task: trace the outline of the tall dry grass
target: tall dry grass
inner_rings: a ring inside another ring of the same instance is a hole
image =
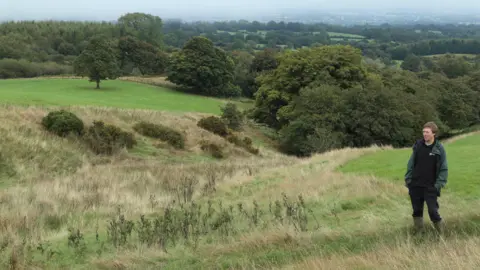
[[[252,178],[263,169],[289,165],[297,159],[285,157],[267,149],[262,149],[262,155],[254,156],[228,143],[222,138],[197,127],[196,123],[204,115],[198,114],[171,114],[163,112],[142,110],[129,110],[81,107],[65,107],[78,115],[88,126],[95,120],[101,120],[132,132],[132,125],[139,121],[145,121],[166,125],[181,131],[186,135],[186,149],[184,155],[200,154],[199,144],[203,139],[224,145],[230,155],[227,159],[215,162],[209,161],[194,163],[167,163],[160,158],[136,156],[123,152],[111,157],[94,156],[81,142],[71,138],[60,138],[44,131],[40,124],[42,119],[49,111],[58,108],[34,107],[2,106],[0,110],[0,144],[2,151],[0,162],[3,171],[0,189],[0,234],[9,236],[4,240],[11,244],[18,244],[27,234],[30,241],[43,241],[65,237],[67,228],[74,227],[84,230],[92,230],[95,221],[103,221],[120,207],[127,216],[137,216],[161,211],[162,207],[172,200],[180,196],[176,190],[178,183],[187,176],[196,178],[197,182],[191,200],[201,196],[201,188],[212,179],[219,186],[230,181]],[[171,155],[183,155],[171,149]],[[86,217],[92,215],[96,216],[97,220]]]
[[[230,254],[262,254],[274,246],[287,254],[290,249],[305,249],[304,262],[289,265],[290,269],[350,269],[358,265],[375,269],[408,268],[473,269],[478,257],[478,238],[465,239],[453,237],[432,247],[413,245],[408,239],[377,246],[372,251],[357,253],[339,251],[324,256],[317,238],[331,241],[339,237],[351,239],[407,227],[411,224],[410,209],[407,192],[401,183],[390,182],[370,176],[345,175],[337,172],[336,167],[350,160],[381,149],[377,147],[336,150],[306,159],[287,157],[266,148],[260,148],[262,156],[249,155],[231,145],[226,146],[231,154],[230,158],[221,161],[187,162],[171,163],[159,158],[134,155],[124,152],[112,157],[99,157],[94,155],[81,143],[69,138],[61,139],[42,130],[40,122],[50,109],[46,107],[1,106],[0,111],[0,144],[2,151],[0,167],[11,171],[0,176],[0,248],[5,244],[0,262],[17,265],[17,269],[35,269],[14,247],[25,241],[36,243],[66,241],[69,226],[93,234],[97,223],[104,224],[119,207],[128,218],[137,218],[143,214],[158,214],[172,200],[189,200],[204,201],[211,199],[224,202],[229,205],[260,203],[266,212],[269,203],[282,199],[282,192],[293,199],[301,193],[321,225],[315,231],[300,232],[289,225],[271,225],[268,229],[256,228],[226,240],[214,239],[202,246],[195,254],[206,259],[206,268]],[[166,112],[79,107],[67,107],[88,124],[95,120],[102,120],[130,131],[136,121],[146,121],[170,126],[185,132],[187,137],[185,155],[194,155],[200,152],[198,144],[204,139],[224,144],[224,139],[198,128],[196,124],[202,114],[170,114]],[[133,269],[154,257],[168,259],[183,253],[165,254],[162,250],[137,247],[136,250],[117,251],[115,255],[88,258],[86,264],[110,269],[115,267]],[[447,193],[441,197],[441,211],[446,220],[459,220],[476,212],[470,203]],[[214,181],[215,192],[206,196],[202,189]],[[195,185],[186,199],[184,190],[190,184]],[[256,268],[254,263],[238,262],[246,268]],[[171,155],[183,154],[172,150]],[[311,256],[316,252],[322,256]],[[309,215],[309,222],[315,221]]]
[[[411,240],[404,240],[393,246],[383,246],[379,247],[373,251],[359,254],[347,254],[335,255],[324,258],[314,258],[308,259],[300,263],[284,267],[283,269],[351,269],[446,269],[480,269],[480,237],[474,237],[470,239],[458,238],[454,237],[444,242],[431,242],[421,245],[413,244]]]

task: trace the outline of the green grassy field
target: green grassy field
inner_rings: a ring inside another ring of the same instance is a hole
[[[477,151],[480,151],[480,136],[469,136],[460,140],[445,144],[449,167],[449,183],[443,192],[453,193],[464,198],[478,198],[480,195],[479,181],[480,177],[480,170],[478,164],[480,164],[480,156]],[[411,153],[411,149],[403,149],[401,150],[386,150],[370,155],[364,157],[351,162],[342,167],[340,171],[346,173],[355,173],[366,174],[391,180],[400,185],[403,183],[404,176],[408,159]]]
[[[359,39],[364,39],[365,37],[360,35],[344,33],[334,32],[328,32],[328,34],[330,37],[331,38],[342,38]]]
[[[4,104],[35,105],[50,105],[57,106],[74,105],[110,107],[140,109],[145,109],[180,112],[194,112],[218,114],[223,101],[218,99],[189,95],[165,88],[144,84],[117,80],[107,81],[102,81],[101,85],[101,89],[94,89],[95,85],[87,80],[75,79],[13,79],[9,80],[0,80],[0,102]]]

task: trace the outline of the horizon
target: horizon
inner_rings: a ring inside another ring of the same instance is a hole
[[[251,21],[276,20],[290,21],[286,17],[295,16],[313,16],[332,15],[336,16],[363,15],[398,15],[441,16],[450,15],[455,16],[462,15],[479,17],[480,9],[480,2],[472,0],[464,0],[436,3],[432,0],[424,1],[420,4],[412,0],[405,1],[401,3],[373,0],[366,0],[361,3],[351,0],[342,0],[332,3],[325,0],[301,0],[294,2],[273,2],[273,0],[249,0],[229,2],[222,2],[215,0],[198,2],[190,0],[177,0],[175,4],[153,2],[153,0],[145,0],[132,3],[127,2],[119,3],[112,0],[105,0],[99,5],[93,0],[84,0],[87,2],[70,2],[55,0],[46,0],[41,3],[31,0],[18,0],[0,3],[0,21],[34,21],[57,20],[106,21],[114,21],[124,14],[138,12],[152,14],[166,20],[178,19],[185,21],[247,20]],[[293,22],[303,18],[293,18]]]

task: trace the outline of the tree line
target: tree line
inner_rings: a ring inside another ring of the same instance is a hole
[[[480,76],[478,58],[470,59],[449,55],[438,58],[422,57],[413,53],[421,49],[415,43],[398,45],[409,49],[400,68],[387,64],[392,57],[390,46],[362,40],[352,43],[322,45],[318,44],[292,50],[275,47],[254,51],[224,49],[206,35],[196,35],[187,39],[181,47],[172,48],[167,44],[164,24],[160,18],[148,14],[134,13],[122,16],[115,24],[111,23],[33,22],[7,23],[0,27],[5,34],[2,41],[9,46],[0,46],[0,55],[9,56],[0,61],[0,77],[34,76],[36,72],[47,74],[40,65],[49,65],[49,72],[63,72],[70,68],[73,73],[88,77],[99,89],[101,80],[112,79],[127,74],[162,74],[185,91],[204,95],[220,97],[232,97],[245,96],[255,100],[254,108],[246,113],[250,118],[269,127],[274,130],[281,150],[285,153],[304,156],[344,146],[359,147],[375,144],[386,144],[398,147],[411,145],[423,123],[434,120],[439,124],[444,136],[455,131],[467,129],[480,122],[480,109],[476,105],[480,100]],[[430,50],[458,45],[467,48],[475,43],[437,40],[425,42]],[[25,67],[30,63],[37,65],[35,69]],[[48,28],[55,28],[52,35]]]
[[[167,53],[178,51],[193,37],[204,36],[213,42],[215,46],[229,52],[238,51],[246,51],[252,54],[265,48],[280,49],[296,49],[313,46],[339,44],[351,45],[361,49],[363,55],[373,58],[379,58],[387,64],[392,60],[404,60],[409,54],[424,55],[447,53],[478,54],[480,32],[480,25],[388,25],[372,26],[366,25],[348,26],[330,25],[321,23],[311,24],[292,22],[269,22],[263,23],[256,21],[249,22],[244,20],[223,22],[195,22],[189,23],[173,20],[164,21],[157,16],[141,13],[127,13],[114,22],[35,21],[5,22],[0,24],[0,60],[9,59],[6,63],[0,63],[2,78],[12,75],[12,72],[6,73],[7,68],[14,70],[23,68],[27,62],[21,60],[44,64],[51,70],[54,65],[56,70],[68,70],[68,66],[72,66],[74,60],[86,47],[90,39],[99,34],[110,39],[118,39],[129,36],[151,45]],[[38,64],[25,74],[47,74],[51,72],[34,72],[42,64]]]

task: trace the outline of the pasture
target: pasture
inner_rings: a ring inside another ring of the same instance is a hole
[[[36,78],[34,79],[18,79],[0,80],[0,103],[5,104],[28,105],[55,106],[68,106],[73,105],[82,106],[105,107],[158,110],[162,111],[207,113],[216,114],[220,114],[220,108],[225,102],[219,99],[191,95],[176,91],[163,87],[141,83],[119,80],[101,81],[101,89],[95,89],[94,83],[90,83],[87,79],[68,79]]]

